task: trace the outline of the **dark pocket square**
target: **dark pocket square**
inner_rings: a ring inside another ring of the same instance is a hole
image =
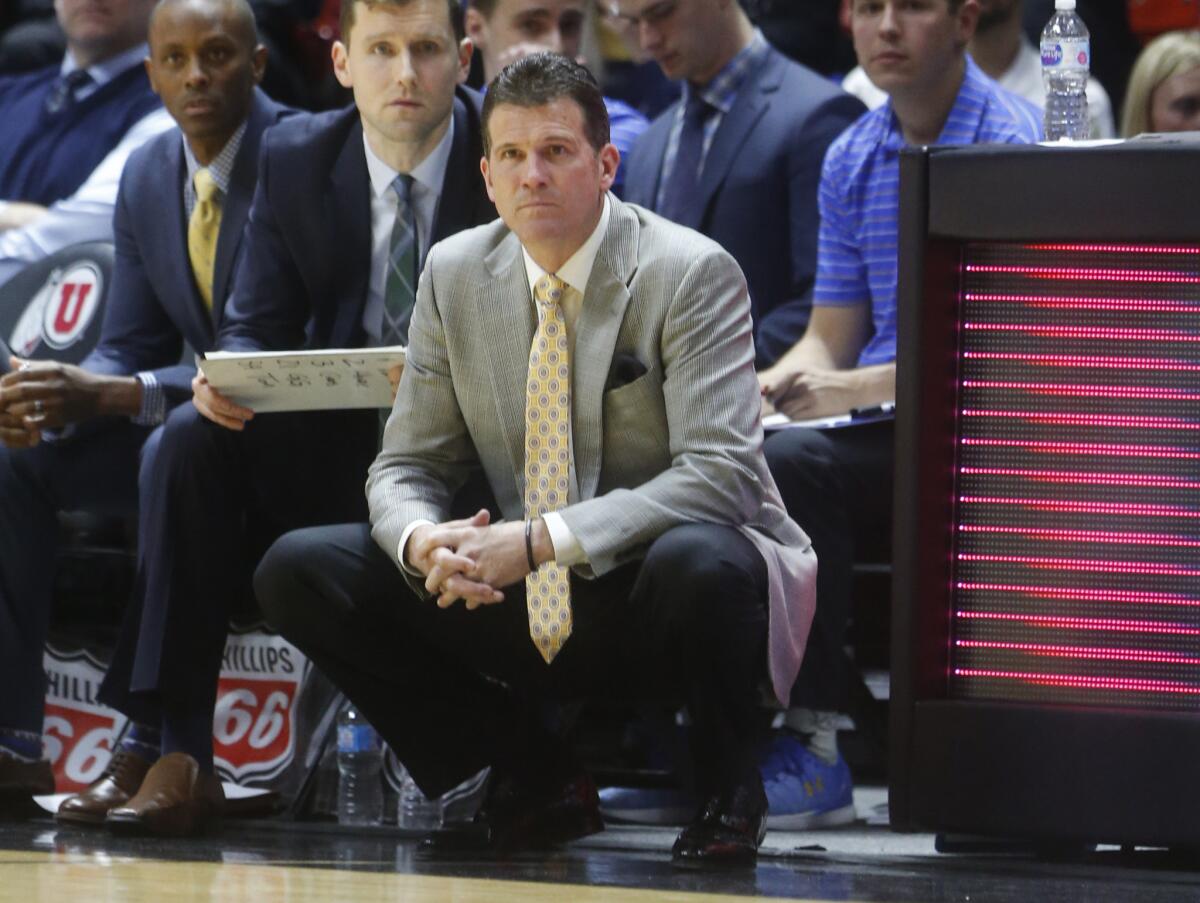
[[[630,353],[618,352],[613,359],[605,386],[605,392],[610,391],[631,383],[647,373],[648,369],[637,357]]]

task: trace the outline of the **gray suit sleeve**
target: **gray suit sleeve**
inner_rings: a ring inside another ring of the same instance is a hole
[[[592,571],[598,576],[642,556],[650,543],[669,528],[683,523],[696,522],[741,526],[753,519],[762,507],[764,492],[755,467],[762,440],[748,294],[743,275],[728,253],[714,249],[694,259],[669,302],[661,338],[664,399],[672,465],[637,488],[617,489],[563,509],[560,514],[587,554]]]
[[[407,360],[392,413],[386,426],[381,451],[368,474],[367,489],[373,538],[394,561],[404,527],[420,518],[440,523],[447,519],[453,496],[477,461],[475,448],[467,431],[452,382],[449,353],[434,288],[436,249],[431,254],[420,282],[411,324]]]

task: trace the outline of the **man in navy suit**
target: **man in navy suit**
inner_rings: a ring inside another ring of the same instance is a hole
[[[472,57],[458,0],[357,0],[342,7],[342,35],[333,52],[335,75],[355,93],[355,108],[283,122],[264,139],[257,189],[246,230],[246,255],[224,315],[217,345],[226,350],[271,350],[404,344],[420,260],[434,241],[495,217],[478,168],[482,152],[478,96],[461,87]],[[252,568],[273,539],[291,528],[365,519],[365,472],[379,445],[377,412],[349,411],[259,415],[228,400],[197,375],[192,403],[170,413],[146,480],[139,553],[137,630],[123,634],[100,698],[127,713],[161,753],[135,796],[108,812],[106,824],[113,828],[175,834],[190,833],[221,808],[221,789],[213,768],[213,712],[230,611],[251,593]]]
[[[683,80],[683,98],[660,115],[638,141],[627,163],[625,198],[712,237],[733,255],[745,273],[750,288],[758,367],[768,366],[800,337],[808,321],[815,270],[818,226],[817,189],[823,158],[830,143],[865,110],[861,103],[810,70],[791,61],[768,44],[735,0],[618,0],[619,17],[635,28],[640,44],[669,78]]]
[[[11,360],[17,370],[0,380],[0,662],[0,801],[21,805],[31,793],[53,791],[48,765],[40,760],[44,682],[41,662],[51,604],[58,510],[79,508],[133,513],[168,410],[188,398],[194,366],[179,361],[185,344],[201,351],[212,347],[223,316],[225,299],[244,247],[243,232],[256,182],[256,160],[263,132],[287,113],[256,88],[266,65],[266,51],[257,41],[252,15],[244,0],[166,0],[154,14],[147,65],[151,83],[180,127],[149,142],[133,155],[123,177],[115,214],[115,263],[100,342],[80,367]],[[187,229],[195,204],[193,173],[202,168],[214,173],[222,216],[207,304],[189,258]]]

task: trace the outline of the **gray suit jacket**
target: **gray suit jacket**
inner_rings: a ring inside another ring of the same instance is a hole
[[[580,500],[559,512],[585,551],[589,564],[576,570],[584,577],[598,576],[643,556],[650,543],[670,527],[694,521],[741,528],[765,557],[770,580],[770,671],[776,695],[786,701],[801,659],[814,610],[816,561],[808,539],[786,513],[764,461],[748,294],[740,268],[724,250],[699,234],[611,196],[612,216],[588,283],[576,333],[572,394],[573,449]],[[431,250],[419,286],[405,371],[379,456],[370,471],[368,490],[374,538],[393,559],[405,527],[416,519],[446,521],[452,497],[472,468],[482,466],[505,519],[523,519],[525,376],[537,320],[518,239],[499,221],[449,237]]]

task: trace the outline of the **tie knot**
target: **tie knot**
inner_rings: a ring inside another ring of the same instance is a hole
[[[558,305],[561,301],[566,285],[563,281],[553,274],[545,274],[535,285],[535,297],[541,303],[549,305]]]
[[[218,186],[207,168],[199,168],[195,174],[194,179],[194,185],[198,203],[206,204],[212,202],[218,190]]]
[[[407,204],[410,202],[412,187],[414,180],[410,174],[402,173],[397,175],[391,184],[391,187],[401,204]]]
[[[684,113],[686,119],[696,124],[701,124],[706,120],[714,108],[698,91],[692,90],[686,103]]]

